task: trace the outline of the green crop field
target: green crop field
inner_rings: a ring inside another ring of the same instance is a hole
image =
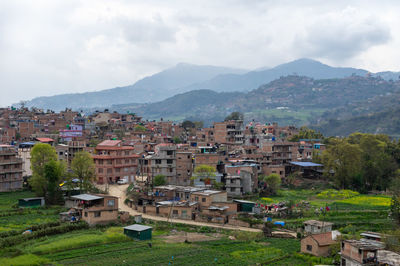
[[[264,238],[261,233],[241,232],[179,224],[146,221],[154,228],[152,241],[135,241],[123,235],[122,225],[110,227],[100,227],[88,228],[83,225],[59,224],[57,215],[64,208],[60,207],[25,209],[18,209],[14,207],[18,198],[34,196],[29,192],[0,193],[0,230],[1,238],[0,265],[191,265],[258,265],[262,264],[275,265],[307,265],[332,264],[332,258],[319,258],[299,253],[301,242],[297,239]],[[287,190],[283,189],[277,195],[266,198],[254,198],[257,202],[270,204],[284,201],[296,205],[308,201],[308,207],[302,211],[302,215],[283,217],[273,217],[273,220],[282,220],[286,222],[286,229],[298,229],[306,219],[317,219],[333,222],[335,228],[346,234],[353,235],[365,230],[382,231],[390,230],[392,224],[388,217],[388,212],[391,200],[389,196],[375,195],[362,195],[348,191]],[[187,232],[210,236],[217,233],[219,237],[214,240],[187,243],[166,241],[165,236],[173,234],[174,231]],[[22,230],[35,228],[31,237],[21,235]],[[319,212],[320,208],[330,207],[329,211]],[[233,241],[228,236],[235,236]],[[300,206],[293,209],[299,210]]]
[[[62,207],[56,207],[46,208],[42,207],[38,208],[23,208],[19,209],[15,207],[17,207],[18,199],[23,198],[33,197],[36,195],[34,193],[27,191],[19,191],[15,192],[10,192],[0,193],[0,232],[6,231],[15,230],[29,229],[30,226],[35,225],[58,221],[59,217],[59,213],[65,209]]]

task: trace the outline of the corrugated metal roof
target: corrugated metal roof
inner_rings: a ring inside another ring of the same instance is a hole
[[[234,199],[233,201],[236,202],[242,203],[255,204],[255,202],[243,200]]]
[[[311,162],[290,162],[290,164],[291,164],[304,167],[309,167],[324,166],[321,164],[319,164]]]
[[[152,229],[152,227],[148,226],[146,226],[138,224],[133,224],[135,225],[132,225],[124,227],[124,229],[136,231],[144,231],[150,229]]]
[[[72,196],[70,197],[76,199],[80,200],[89,201],[96,200],[104,198],[99,196],[88,194],[83,194],[79,195]]]

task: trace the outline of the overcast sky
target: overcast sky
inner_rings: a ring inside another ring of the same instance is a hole
[[[180,62],[236,67],[250,69],[274,65],[305,57],[312,58],[334,66],[349,66],[367,69],[374,72],[388,70],[400,71],[400,51],[400,1],[336,1],[233,0],[159,1],[107,0],[81,1],[67,0],[63,1],[51,0],[0,0],[0,106],[6,106],[24,99],[30,99],[37,96],[74,92],[92,91],[132,84],[139,79],[172,66]]]

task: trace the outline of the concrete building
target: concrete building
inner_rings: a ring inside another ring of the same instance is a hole
[[[114,183],[121,179],[129,180],[129,182],[133,182],[137,171],[138,164],[138,160],[139,156],[134,153],[134,148],[130,146],[123,146],[122,141],[118,140],[106,140],[97,145],[93,157],[95,163],[96,169],[97,181],[99,184],[108,183]]]
[[[78,214],[77,218],[81,219],[85,221],[90,225],[101,224],[105,224],[110,222],[117,221],[118,217],[118,198],[113,196],[104,195],[80,194],[82,195],[71,196],[71,198],[74,202],[73,207]]]
[[[162,175],[166,177],[167,183],[172,185],[177,184],[177,167],[176,169],[177,164],[176,157],[176,145],[160,144],[155,146],[155,154],[151,156],[151,164],[150,162],[151,170],[151,174],[152,178],[158,175]],[[183,160],[181,166],[184,164]]]
[[[23,173],[22,166],[22,159],[17,157],[18,153],[14,146],[8,145],[0,145],[0,192],[11,191],[15,190],[22,189],[23,184],[23,180],[22,173]]]
[[[228,194],[228,196],[240,196],[246,193],[251,193],[252,191],[252,173],[248,172],[249,171],[241,170],[239,174],[235,175],[228,174],[225,181],[225,185],[226,191]]]
[[[359,240],[346,240],[342,241],[341,246],[341,266],[351,266],[372,265],[379,265],[377,259],[378,251],[384,249],[384,243],[378,241],[363,239]]]

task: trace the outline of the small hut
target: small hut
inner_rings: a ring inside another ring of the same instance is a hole
[[[132,225],[124,227],[124,234],[131,238],[139,240],[150,240],[152,237],[152,227],[148,226],[141,225],[137,224],[133,224],[135,225]]]
[[[44,197],[38,197],[34,198],[23,198],[18,200],[18,207],[22,208],[23,207],[40,207],[45,205],[45,202]]]

